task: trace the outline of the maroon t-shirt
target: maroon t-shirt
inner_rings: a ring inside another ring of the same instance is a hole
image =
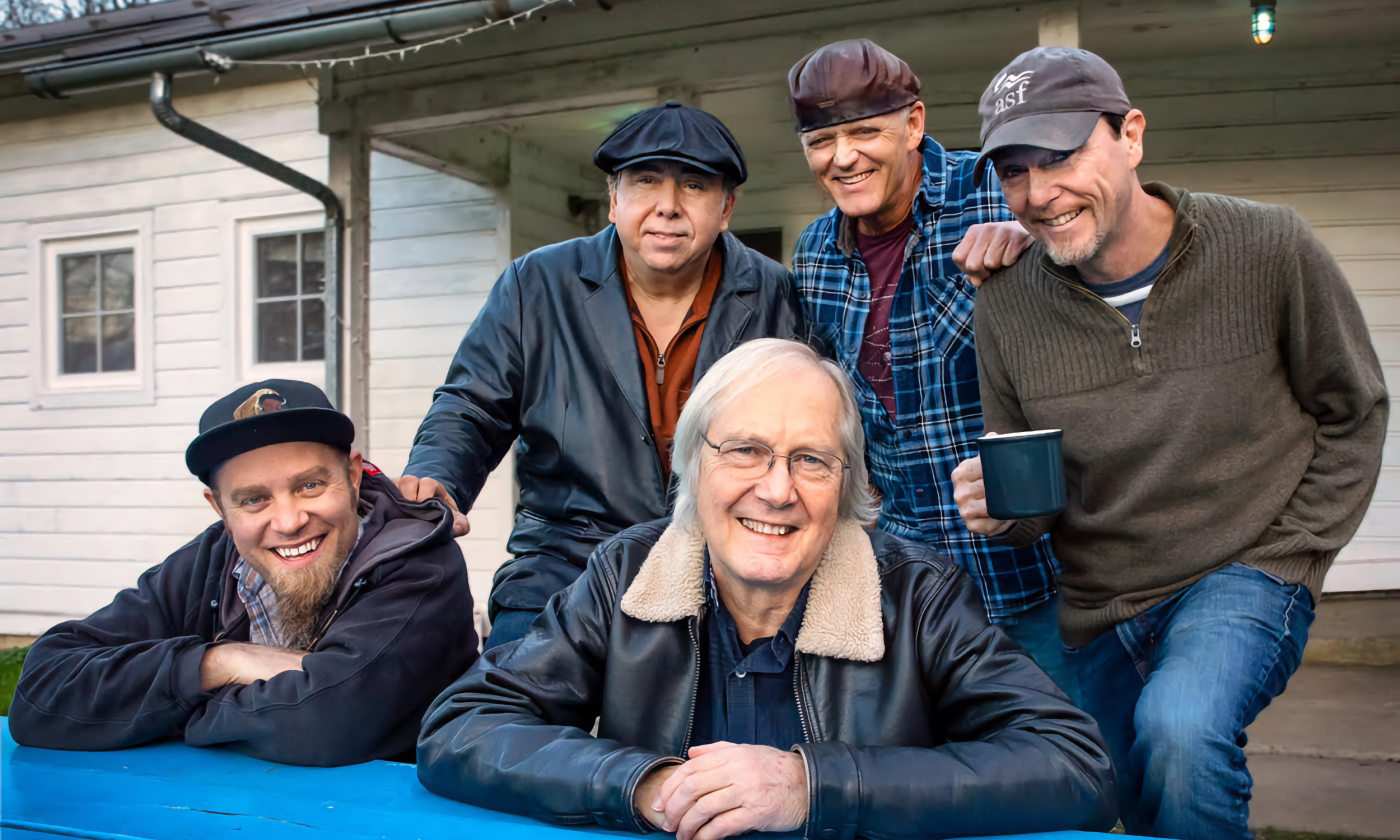
[[[912,212],[892,230],[879,235],[865,235],[856,228],[857,248],[869,274],[871,301],[857,368],[881,400],[891,418],[897,417],[890,340],[890,317],[902,272],[905,253],[914,219]]]

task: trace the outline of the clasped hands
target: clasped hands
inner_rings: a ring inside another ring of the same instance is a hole
[[[808,816],[808,786],[804,760],[799,754],[764,746],[718,742],[690,748],[688,762],[651,771],[639,784],[634,795],[634,806],[656,827],[676,834],[678,840],[716,840],[750,831],[790,831],[802,827]]]
[[[226,643],[207,648],[200,666],[201,687],[204,692],[213,692],[227,685],[247,685],[259,680],[268,680],[281,673],[302,670],[302,660],[307,653],[247,643]]]

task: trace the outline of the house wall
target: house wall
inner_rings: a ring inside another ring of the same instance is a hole
[[[208,402],[246,381],[279,374],[321,382],[320,362],[291,368],[248,365],[246,244],[252,228],[304,230],[322,225],[319,203],[161,128],[143,104],[0,125],[0,414],[0,635],[34,635],[62,620],[87,616],[215,520],[197,481],[187,474],[182,455]],[[373,182],[371,459],[393,476],[405,464],[414,429],[446,372],[448,359],[509,252],[498,201],[480,188],[376,155]],[[148,391],[112,400],[65,396],[67,407],[54,407],[38,394],[33,348],[36,338],[37,245],[43,237],[102,227],[114,219],[140,227],[147,252],[142,280],[151,284],[149,332],[150,380]],[[315,92],[302,80],[176,99],[180,111],[321,181],[327,177],[327,139],[318,132]],[[507,466],[493,478],[472,517],[474,531],[464,542],[477,602],[485,602],[491,570],[503,554],[513,496]]]
[[[509,214],[505,197],[493,190],[378,153],[371,157],[370,398],[370,439],[375,464],[391,475],[400,475],[408,459],[414,435],[431,402],[434,389],[442,384],[459,343],[510,258]],[[473,595],[479,609],[485,605],[495,568],[506,558],[505,546],[514,518],[514,489],[510,455],[491,476],[469,515],[471,534],[458,540],[466,557]]]
[[[570,159],[548,154],[520,138],[510,140],[509,186],[511,256],[519,257],[541,246],[591,234],[607,224],[608,205],[605,179],[597,169],[581,167]],[[570,213],[569,196],[599,202],[592,218]]]

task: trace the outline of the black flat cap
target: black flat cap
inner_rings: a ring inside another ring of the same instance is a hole
[[[212,471],[225,461],[258,448],[287,442],[317,442],[349,453],[354,437],[354,423],[344,414],[334,409],[322,390],[308,383],[294,380],[272,379],[245,385],[213,403],[202,415],[199,426],[200,433],[187,449],[186,461],[189,471],[207,485]]]
[[[629,166],[649,160],[672,160],[691,165],[710,173],[725,176],[739,185],[747,180],[747,166],[741,148],[727,127],[716,116],[673,100],[662,105],[642,111],[624,120],[598,148],[594,156],[594,164],[608,174],[613,174]]]

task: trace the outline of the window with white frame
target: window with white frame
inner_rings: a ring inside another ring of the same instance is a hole
[[[324,300],[325,281],[324,230],[255,236],[253,320],[254,364],[318,361],[324,360],[325,305]]]
[[[79,253],[66,253],[58,256],[59,309],[61,356],[59,371],[61,375],[104,373],[134,370],[136,345],[134,251],[126,249]]]
[[[154,305],[151,256],[152,214],[148,212],[29,224],[27,234],[31,283],[31,408],[58,409],[149,404],[154,401]]]

